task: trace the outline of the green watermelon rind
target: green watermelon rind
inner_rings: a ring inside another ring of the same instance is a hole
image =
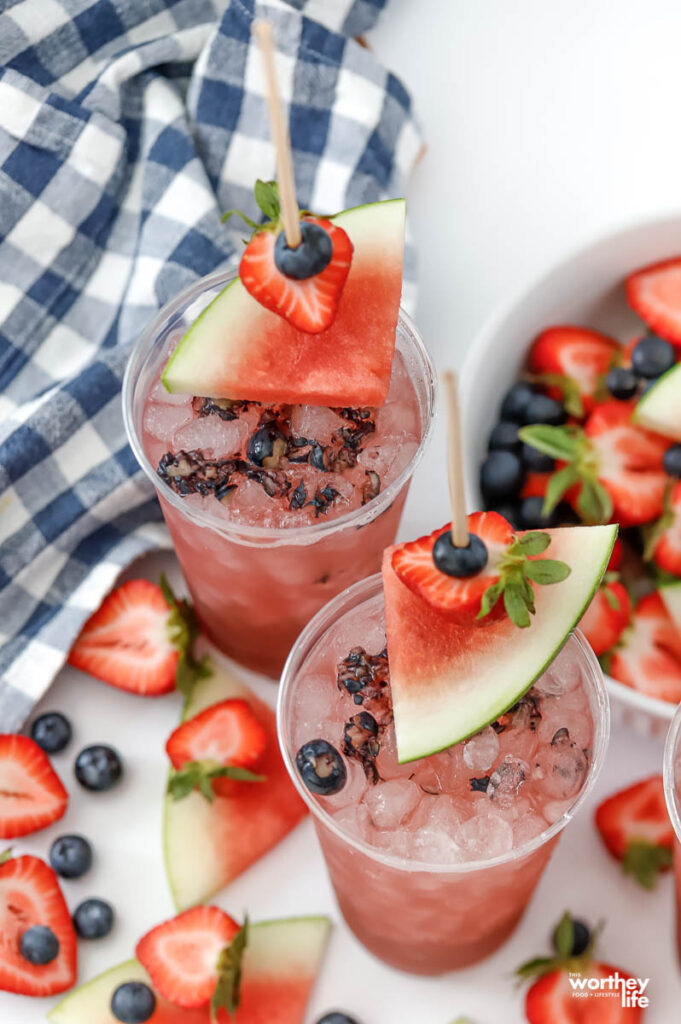
[[[488,707],[481,717],[460,730],[452,729],[439,742],[431,743],[419,737],[420,730],[404,729],[404,721],[410,718],[409,711],[395,714],[395,724],[399,763],[403,764],[436,754],[471,737],[494,722],[517,702],[546,670],[565,644],[571,632],[576,628],[597,590],[606,571],[618,532],[618,526],[614,524],[606,526],[562,528],[564,529],[609,531],[609,538],[603,545],[602,552],[593,574],[593,582],[577,609],[563,624],[565,628],[561,640],[533,670],[529,677],[525,677],[522,684],[511,689],[505,688],[497,703]],[[571,581],[569,576],[563,583],[552,585],[551,589],[565,587]],[[519,633],[529,634],[535,623]],[[444,717],[440,706],[440,719]],[[405,742],[407,734],[410,738]]]
[[[198,341],[199,348],[203,345],[196,328],[210,316],[217,303],[222,304],[230,291],[238,299],[252,305],[252,311],[259,316],[265,315],[278,316],[267,310],[248,294],[237,276],[222,289],[201,313],[186,332],[167,362],[161,376],[161,381],[168,392],[184,393],[188,386],[182,376],[182,366],[192,360],[192,353]],[[386,208],[392,206],[396,208],[401,207],[406,217],[406,201],[401,198],[356,206],[342,212],[329,219],[341,226],[347,226],[359,214],[363,214],[375,207]]]
[[[285,954],[278,962],[279,970],[269,957],[266,964],[268,976],[281,976],[303,968],[313,980],[319,970],[331,929],[331,921],[326,915],[312,915],[260,922],[250,925],[250,944],[247,950],[244,965],[248,972],[248,953],[259,939],[268,939],[267,932],[273,929],[281,930],[282,934],[270,948],[280,955]],[[101,1011],[103,1003],[108,1009],[111,996],[117,986],[127,981],[141,981],[151,985],[148,975],[137,959],[133,958],[107,970],[70,992],[46,1016],[54,1024],[98,1024],[97,1014]],[[291,927],[300,930],[304,927],[306,934],[301,930],[296,942],[292,942]],[[99,996],[104,982],[107,987],[106,996]]]
[[[677,441],[681,441],[681,363],[677,363],[660,377],[655,382],[638,401],[633,411],[632,420],[641,426]]]

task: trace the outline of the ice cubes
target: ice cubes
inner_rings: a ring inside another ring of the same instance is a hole
[[[540,782],[542,793],[550,797],[562,800],[575,796],[581,787],[587,772],[588,762],[583,750],[573,742],[569,730],[565,726],[555,733],[548,747],[538,754],[534,771],[534,778]]]
[[[404,821],[414,810],[420,801],[422,794],[418,786],[408,779],[398,778],[368,787],[364,797],[364,803],[368,810],[374,825],[380,829],[394,829]]]
[[[501,805],[507,806],[513,802],[530,773],[529,765],[525,761],[508,753],[491,775],[487,789],[487,796]]]
[[[488,726],[463,744],[463,758],[466,765],[473,772],[483,772],[491,768],[499,752],[499,739],[492,726]]]
[[[513,843],[513,830],[511,825],[500,816],[485,811],[463,822],[458,830],[458,838],[467,860],[489,859],[506,853],[512,849]]]
[[[248,438],[248,424],[241,419],[225,420],[216,415],[195,418],[175,432],[173,436],[173,450],[185,449],[185,451],[202,450],[217,458],[228,458],[241,452]]]
[[[425,826],[412,834],[411,855],[412,859],[426,862],[443,864],[450,863],[456,863],[462,859],[461,851],[449,832],[432,826]]]

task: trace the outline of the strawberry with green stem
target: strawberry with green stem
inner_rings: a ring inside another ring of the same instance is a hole
[[[662,463],[669,441],[632,423],[633,403],[609,401],[595,407],[583,427],[571,425],[559,427],[537,424],[524,427],[519,433],[521,441],[558,460],[559,467],[548,483],[542,512],[548,515],[566,495],[584,522],[594,524],[616,521],[622,526],[640,525],[658,517],[662,513],[667,477]]]
[[[667,811],[662,776],[658,774],[634,784],[610,796],[599,805],[595,813],[595,824],[609,853],[622,864],[623,871],[633,876],[643,888],[652,889],[656,883],[659,873],[671,869],[674,844],[674,833]]]
[[[581,420],[591,411],[599,394],[605,393],[605,378],[610,368],[620,360],[620,346],[615,340],[601,333],[581,327],[568,325],[551,327],[543,331],[535,340],[530,350],[528,361],[533,381],[546,387],[550,396],[562,402],[569,414]]]

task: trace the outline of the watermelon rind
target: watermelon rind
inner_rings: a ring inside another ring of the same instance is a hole
[[[401,583],[391,568],[389,548],[384,563],[387,638],[398,758],[401,764],[434,754],[477,733],[514,705],[550,664],[580,620],[597,589],[606,570],[617,534],[617,524],[601,526],[560,528],[546,531],[552,538],[544,556],[564,561],[572,568],[568,578],[557,584],[535,587],[536,612],[528,629],[517,629],[507,618],[464,631],[441,617]]]
[[[263,980],[275,983],[279,977],[308,977],[312,982],[319,971],[332,925],[327,916],[312,916],[261,922],[250,925],[248,942],[243,963],[244,985],[250,980],[257,981],[262,971]],[[129,981],[140,981],[152,987],[148,974],[136,959],[131,959],[104,972],[71,992],[47,1015],[52,1024],[121,1024],[111,1015],[110,1004],[112,994],[119,985]],[[201,1010],[185,1012],[193,1021],[201,1018]],[[205,1022],[209,1024],[210,1012],[205,1007]],[[182,1017],[182,1010],[175,1010],[179,1021]]]
[[[236,276],[209,304],[186,332],[163,370],[162,381],[168,391],[234,399],[277,401],[277,389],[305,391],[305,397],[285,399],[323,405],[380,404],[377,393],[387,389],[398,310],[403,258],[406,205],[402,198],[358,206],[331,218],[348,232],[354,247],[352,265],[339,306],[337,322],[319,335],[307,335],[295,329],[282,317],[256,302]],[[377,280],[391,272],[399,278],[395,306],[390,312],[393,325],[390,337],[383,337],[367,347],[364,336],[382,322],[380,305],[371,309],[375,286],[365,303],[351,303],[357,285],[367,273]],[[282,364],[288,368],[288,377],[282,379]],[[270,357],[260,355],[263,344]]]
[[[678,363],[656,380],[639,400],[633,411],[632,420],[642,426],[677,441],[681,441],[681,363]]]

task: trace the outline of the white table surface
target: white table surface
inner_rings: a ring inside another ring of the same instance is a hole
[[[571,248],[614,226],[680,206],[681,134],[678,129],[681,64],[678,59],[681,7],[672,0],[619,0],[515,0],[395,0],[371,39],[373,47],[410,87],[428,139],[428,150],[413,179],[408,204],[421,255],[421,298],[418,322],[438,365],[459,365],[472,338],[492,309]],[[651,980],[647,1024],[670,1024],[679,1018],[681,979],[672,951],[673,894],[670,877],[649,895],[621,876],[601,847],[591,822],[592,808],[604,795],[661,767],[661,744],[621,730],[613,737],[607,761],[590,803],[565,834],[521,926],[503,949],[477,968],[429,981],[392,972],[364,952],[338,918],[309,820],[225,891],[218,902],[237,915],[247,908],[252,919],[328,911],[336,921],[328,958],[309,1012],[310,1023],[329,1008],[344,1008],[364,1024],[446,1024],[465,1012],[477,1024],[523,1024],[522,997],[514,988],[510,974],[517,963],[546,948],[547,930],[566,908],[591,920],[607,920],[601,948],[609,961]],[[64,830],[83,831],[96,845],[96,864],[85,879],[63,883],[71,907],[90,894],[111,899],[119,916],[114,933],[101,943],[80,943],[82,980],[129,956],[141,932],[171,913],[160,850],[160,812],[166,765],[159,753],[179,714],[176,699],[138,701],[66,669],[42,706],[63,709],[77,729],[74,744],[54,761],[68,784],[75,752],[88,742],[112,742],[126,760],[126,782],[110,794],[87,796],[74,785],[67,817],[53,828],[14,846],[44,855],[52,838]],[[403,536],[430,529],[446,515],[443,444],[438,433],[415,479],[402,528]],[[53,1001],[36,1001],[0,994],[2,1024],[37,1024]],[[160,564],[172,566],[171,558],[154,557],[135,572],[155,578]],[[259,692],[274,700],[272,684],[260,683]]]

